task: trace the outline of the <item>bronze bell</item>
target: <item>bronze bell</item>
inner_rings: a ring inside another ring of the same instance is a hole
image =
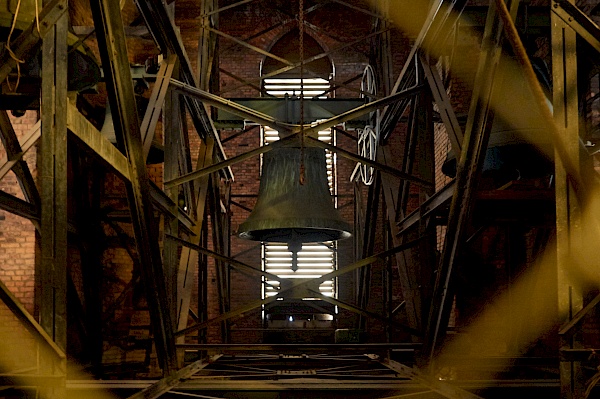
[[[111,109],[109,102],[107,100],[105,111],[105,116],[103,124],[100,131],[103,136],[108,139],[111,143],[116,144],[116,137],[114,123],[112,116]],[[148,156],[147,155],[146,162],[148,164],[156,164],[164,162],[164,146],[159,142],[155,139],[153,139]],[[143,117],[143,114],[140,116]]]
[[[517,180],[521,178],[536,178],[554,174],[554,168],[552,160],[553,148],[545,123],[537,107],[535,98],[529,89],[520,66],[517,61],[505,55],[498,66],[495,91],[491,104],[494,114],[493,121],[490,130],[489,142],[482,169],[482,176],[492,178],[496,181],[498,186],[512,180]],[[457,160],[454,151],[450,150],[442,167],[442,172],[449,177],[455,177]],[[540,83],[549,82],[550,78],[541,67],[539,59],[531,59]],[[550,87],[543,87],[550,92]]]
[[[242,238],[257,241],[286,243],[293,256],[293,271],[297,269],[297,252],[302,248],[302,243],[332,241],[351,237],[351,226],[343,220],[331,200],[327,179],[325,150],[319,148],[309,147],[304,148],[305,181],[303,185],[299,183],[301,148],[285,147],[275,148],[264,154],[262,174],[257,202],[252,212],[245,222],[240,225],[238,235]]]

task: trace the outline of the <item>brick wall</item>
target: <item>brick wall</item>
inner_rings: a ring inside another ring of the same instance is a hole
[[[28,220],[5,211],[0,211],[0,279],[25,306],[33,314],[34,294],[35,229],[32,223]],[[22,139],[30,130],[37,120],[37,113],[29,110],[24,116],[17,118],[10,116],[17,138]],[[14,174],[10,171],[0,182],[0,189],[19,198],[24,199],[21,189]],[[26,153],[24,157],[34,177],[37,173],[36,162],[36,145]],[[0,159],[6,159],[4,148],[0,145]]]

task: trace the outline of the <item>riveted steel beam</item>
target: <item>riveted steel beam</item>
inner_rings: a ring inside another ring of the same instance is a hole
[[[119,4],[111,1],[103,0],[95,0],[90,2],[96,28],[103,68],[107,84],[108,97],[110,102],[118,145],[126,152],[129,163],[130,182],[126,186],[134,233],[141,265],[141,272],[151,317],[152,327],[160,366],[166,375],[171,374],[177,367],[177,363],[171,317],[167,304],[164,274],[158,242],[158,227],[155,220],[151,201],[149,180],[146,168],[140,126],[137,114],[125,38],[125,34]]]
[[[491,107],[491,100],[494,94],[494,79],[502,52],[501,45],[503,30],[498,17],[496,6],[492,3],[489,8],[482,46],[483,51],[478,65],[462,150],[458,163],[456,185],[450,208],[448,228],[441,260],[438,267],[428,320],[425,347],[425,355],[431,363],[434,359],[437,351],[440,347],[445,334],[453,300],[453,273],[456,260],[465,241],[465,234],[470,218],[478,182],[486,152],[494,111]],[[510,3],[511,18],[516,18],[519,1],[515,0]]]

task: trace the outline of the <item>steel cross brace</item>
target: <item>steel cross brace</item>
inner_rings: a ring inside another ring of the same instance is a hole
[[[34,145],[35,145],[41,136],[41,121],[38,121],[30,130],[26,136],[19,142],[20,150],[18,153],[14,154],[6,159],[0,160],[0,180],[18,163],[29,149]]]
[[[285,296],[284,294],[297,290],[306,289],[307,286],[317,286],[324,281],[331,280],[341,275],[361,268],[369,265],[381,259],[384,259],[406,249],[410,248],[421,240],[417,239],[405,243],[389,250],[376,254],[353,263],[345,267],[313,279],[306,279],[290,282],[287,287],[279,291],[277,295],[255,301],[235,310],[228,312],[210,320],[187,327],[186,329],[177,331],[174,336],[182,336],[190,332],[205,328],[212,324],[238,316],[264,305],[277,301],[279,297]]]
[[[484,50],[480,58],[475,80],[475,86],[469,112],[462,151],[458,163],[456,185],[451,204],[447,233],[441,260],[438,267],[427,327],[427,335],[424,348],[427,359],[432,363],[444,337],[452,303],[454,267],[464,241],[464,236],[470,217],[478,182],[486,152],[494,111],[490,106],[494,91],[494,78],[501,55],[501,43],[503,30],[497,15],[497,10],[493,2],[489,8],[482,46]],[[519,0],[511,2],[511,17],[515,19],[519,3]]]
[[[453,23],[459,18],[466,3],[466,0],[435,0],[431,6],[429,13],[423,26],[417,37],[405,64],[398,77],[390,94],[394,94],[399,90],[412,84],[414,68],[414,58],[422,48],[426,52],[435,55],[434,42],[439,46],[444,43],[446,37],[440,37],[443,33],[442,27]],[[381,116],[382,124],[381,136],[385,138],[392,132],[395,127],[395,123],[400,117],[399,113],[401,110],[397,105],[388,107],[384,110]]]
[[[149,307],[158,357],[161,368],[167,376],[177,368],[177,363],[171,317],[167,304],[165,281],[158,239],[158,232],[151,203],[150,186],[146,167],[139,121],[137,115],[125,38],[125,34],[119,4],[111,1],[103,0],[95,0],[90,2],[98,39],[101,58],[107,84],[108,95],[114,117],[115,132],[119,146],[124,149],[128,160],[130,182],[126,186],[133,227],[141,265],[141,271]]]
[[[176,29],[164,2],[161,0],[134,0],[147,25],[155,41],[163,53],[167,52],[176,55],[180,63],[180,75],[183,82],[193,87],[199,87],[190,62],[180,36]],[[196,99],[186,98],[185,102],[191,114],[192,120],[198,134],[204,139],[206,134],[210,136],[215,140],[216,157],[220,161],[226,160],[225,152],[219,140],[219,136],[205,108]],[[233,175],[230,169],[226,168],[224,172],[226,178],[231,179]]]
[[[22,158],[23,150],[20,144],[11,122],[6,111],[2,110],[0,113],[0,128],[1,138],[7,155],[9,159],[14,160],[17,156],[19,159],[11,169],[16,176],[24,196],[26,200],[35,206],[39,207],[41,199],[33,177],[26,162]]]
[[[365,40],[383,33],[390,29],[386,29],[384,30],[380,30],[348,43],[344,44],[329,51],[315,55],[304,60],[304,64],[308,64],[314,61],[328,56],[334,53],[355,45]],[[299,62],[296,62],[269,73],[268,73],[257,78],[249,79],[249,82],[258,82],[297,68],[301,65]],[[233,91],[245,86],[245,85],[240,85],[231,87],[224,91],[219,92],[220,96],[228,92]]]
[[[595,49],[600,53],[600,27],[584,13],[574,4],[565,0],[553,0],[552,12],[561,18],[565,24],[572,28],[575,32],[583,38]]]
[[[39,16],[39,33],[35,20],[26,30],[22,32],[12,44],[14,54],[16,59],[29,59],[34,53],[40,45],[40,41],[54,26],[59,19],[67,10],[67,0],[53,0],[43,8]],[[0,82],[3,81],[17,64],[16,61],[6,50],[0,58]]]
[[[433,391],[449,399],[483,399],[483,398],[461,388],[455,386],[443,381],[441,381],[414,368],[409,367],[398,362],[386,358],[382,363],[383,364],[403,377],[408,378],[429,388]]]
[[[199,360],[187,366],[160,380],[139,392],[128,397],[128,399],[155,399],[160,397],[171,390],[176,387],[199,371],[205,368],[218,360],[223,355],[216,355],[206,359]]]
[[[73,135],[96,155],[106,164],[110,166],[117,175],[123,179],[129,182],[131,181],[128,160],[112,143],[97,130],[95,126],[84,117],[70,101],[67,105],[67,127]],[[194,224],[187,215],[179,210],[175,214],[172,210],[175,204],[161,190],[150,182],[150,192],[154,205],[163,213],[168,214],[171,218],[176,218],[181,222],[183,227],[189,231]],[[27,140],[28,143],[32,140]]]

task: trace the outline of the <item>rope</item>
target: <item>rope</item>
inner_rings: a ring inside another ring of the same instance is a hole
[[[35,6],[35,18],[37,31],[39,36],[41,37],[41,33],[39,23],[39,9],[38,0],[34,0]]]
[[[304,122],[304,84],[303,80],[304,76],[304,0],[299,0],[299,45],[300,67],[300,136],[301,142],[299,183],[304,186],[305,180],[305,171],[304,152],[305,145]]]
[[[12,34],[15,28],[18,16],[20,10],[21,0],[18,0],[17,4],[13,18],[12,24],[7,40],[5,47],[9,54],[12,59],[16,62],[17,72],[17,80],[15,85],[14,92],[16,92],[20,82],[20,78],[21,74],[20,69],[20,64],[25,62],[24,60],[20,60],[12,50],[10,47],[10,42]],[[6,80],[7,84],[10,91],[14,91],[11,87],[10,82],[7,75]],[[37,7],[37,0],[36,5]]]

